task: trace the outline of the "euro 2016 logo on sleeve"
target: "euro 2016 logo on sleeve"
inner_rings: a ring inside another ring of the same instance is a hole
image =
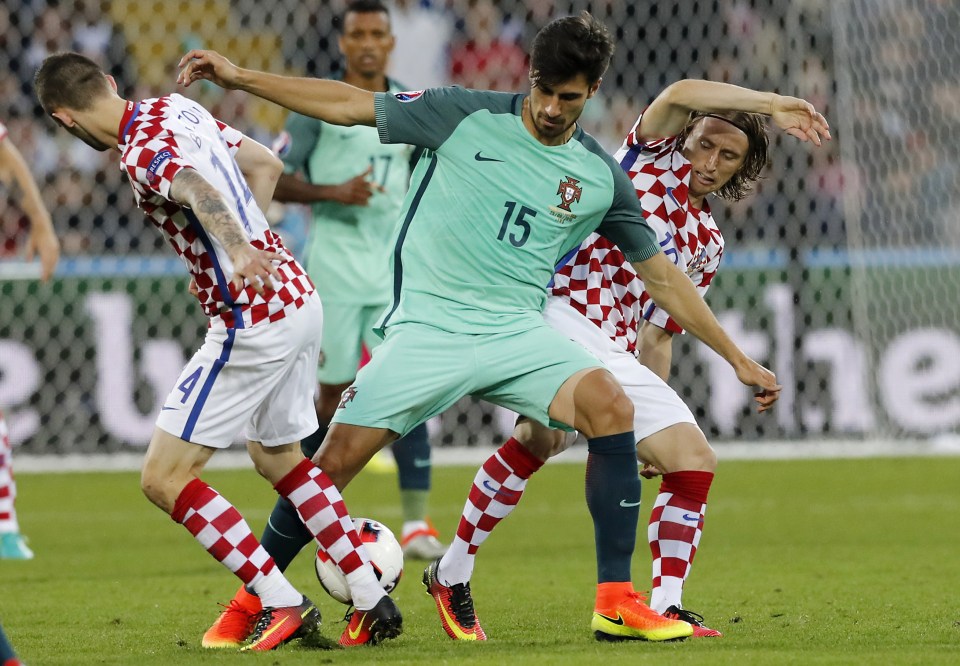
[[[558,188],[557,193],[561,198],[561,202],[559,208],[570,213],[570,206],[574,203],[579,202],[582,194],[582,188],[578,185],[580,180],[567,176],[565,180],[561,180]]]
[[[357,388],[354,386],[350,386],[343,392],[341,396],[341,400],[338,406],[338,409],[343,409],[349,402],[353,401],[356,396],[357,392]]]
[[[395,98],[402,103],[407,103],[415,101],[420,98],[423,94],[424,90],[414,91],[398,92],[394,94]]]

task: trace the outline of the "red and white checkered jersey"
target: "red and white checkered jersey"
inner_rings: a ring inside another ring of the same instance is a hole
[[[688,189],[691,170],[690,162],[682,155],[675,137],[644,143],[636,134],[640,122],[639,118],[615,156],[634,184],[647,222],[654,230],[667,257],[689,276],[702,296],[706,293],[719,266],[725,242],[705,200],[701,210],[691,206],[688,199]],[[664,311],[656,306],[632,267],[614,244],[594,233],[589,236],[558,270],[552,283],[551,294],[568,299],[570,304],[601,328],[621,347],[635,354],[638,326],[642,318],[672,333],[683,333],[683,329]]]
[[[215,119],[197,103],[176,93],[169,96],[128,103],[119,130],[119,146],[121,153],[121,170],[127,174],[138,204],[174,248],[197,283],[201,305],[213,323],[219,321],[229,328],[244,328],[283,318],[286,311],[300,307],[315,288],[304,270],[283,245],[279,236],[273,233],[253,197],[234,157],[243,137],[242,133]],[[203,228],[193,211],[172,200],[169,193],[174,177],[182,168],[193,168],[223,195],[254,247],[283,255],[277,268],[281,276],[262,297],[247,283],[239,290],[229,284],[234,274],[232,263],[221,243]]]

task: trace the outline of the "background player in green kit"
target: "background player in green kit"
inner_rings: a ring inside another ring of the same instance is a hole
[[[756,400],[771,405],[780,393],[774,375],[745,355],[725,333],[688,278],[665,257],[644,219],[631,183],[618,164],[575,124],[586,102],[596,93],[614,47],[603,25],[587,14],[554,20],[537,34],[532,50],[530,95],[445,88],[398,94],[373,94],[336,82],[290,78],[240,69],[215,52],[193,50],[182,59],[181,83],[203,79],[247,91],[297,111],[337,124],[376,124],[382,141],[416,144],[429,149],[416,168],[404,207],[392,257],[393,299],[379,326],[386,336],[382,346],[344,394],[329,433],[314,460],[342,489],[378,449],[470,393],[544,423],[579,429],[588,439],[586,500],[594,521],[598,563],[598,598],[618,589],[621,600],[597,631],[610,637],[667,640],[691,636],[691,625],[654,614],[633,589],[630,572],[641,492],[632,427],[633,406],[610,374],[580,346],[545,325],[541,315],[555,262],[595,230],[617,243],[659,305],[729,362],[743,383],[761,388]],[[446,632],[458,638],[483,639],[468,587],[459,586],[455,594],[434,562],[424,574]],[[375,633],[400,622],[371,601],[360,600],[350,625]],[[500,479],[493,492],[512,492]]]
[[[285,131],[275,145],[286,167],[273,197],[278,201],[312,204],[312,224],[304,258],[305,266],[324,303],[324,320],[318,378],[320,386],[317,413],[320,429],[300,442],[304,455],[311,458],[321,444],[342,393],[355,379],[363,346],[372,351],[382,340],[372,330],[390,300],[389,257],[393,232],[419,151],[408,144],[381,144],[376,129],[364,126],[342,127],[292,112],[287,118]],[[397,92],[404,89],[386,76],[387,63],[394,44],[387,7],[376,0],[358,0],[347,5],[342,18],[339,48],[344,57],[343,81],[364,90]],[[403,518],[401,540],[405,557],[431,561],[443,555],[446,549],[425,517],[431,477],[431,452],[425,424],[420,424],[391,446],[397,462]],[[282,571],[313,538],[287,499],[279,498],[270,516],[260,541]],[[243,643],[250,631],[250,618],[260,611],[260,600],[242,586],[203,637],[204,646]]]

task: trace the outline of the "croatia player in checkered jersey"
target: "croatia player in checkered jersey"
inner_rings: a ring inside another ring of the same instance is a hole
[[[27,260],[36,255],[40,258],[41,280],[46,281],[51,277],[59,258],[59,242],[55,234],[50,215],[44,204],[26,161],[9,138],[6,126],[0,122],[0,184],[7,186],[15,185],[20,193],[20,206],[29,221],[29,232],[25,246]],[[15,506],[17,490],[12,467],[12,448],[6,421],[0,410],[0,559],[12,559],[25,560],[32,559],[34,555],[21,534]],[[0,639],[0,657],[4,655],[3,642]]]
[[[393,604],[381,588],[338,492],[328,476],[302,455],[298,441],[318,428],[312,401],[323,311],[310,279],[269,228],[261,210],[270,200],[283,165],[268,149],[217,120],[195,102],[176,94],[135,103],[119,97],[115,82],[92,61],[74,52],[48,56],[35,76],[36,91],[44,110],[69,132],[99,150],[118,149],[138,204],[180,255],[196,283],[196,292],[211,322],[203,345],[188,363],[163,406],[143,465],[141,485],[147,497],[190,531],[201,545],[259,595],[264,607],[243,650],[267,650],[318,629],[320,616],[314,605],[288,582],[235,507],[197,476],[215,450],[228,447],[242,431],[256,468],[297,510],[305,525],[347,576],[358,608]]]
[[[544,320],[601,358],[634,403],[634,431],[639,459],[646,463],[642,473],[647,479],[662,473],[663,479],[649,524],[648,537],[653,558],[651,609],[670,617],[692,623],[695,637],[719,637],[721,633],[705,626],[701,616],[683,608],[680,597],[702,534],[707,498],[717,459],[691,412],[666,382],[670,372],[672,336],[684,330],[653,302],[633,268],[614,243],[594,233],[562,259],[550,287]],[[768,144],[763,117],[770,114],[775,124],[798,139],[820,145],[821,137],[830,138],[827,121],[806,101],[709,81],[685,80],[670,86],[645,109],[615,157],[633,181],[648,224],[653,228],[666,255],[689,276],[701,294],[705,294],[718,267],[723,249],[723,240],[706,199],[711,193],[730,200],[741,199],[767,163]],[[573,439],[529,420],[520,421],[513,437],[486,461],[477,475],[453,543],[441,563],[469,579],[477,550],[498,522],[514,509],[530,476],[550,457],[565,449]],[[494,482],[514,492],[494,495],[484,489]],[[770,407],[758,398],[759,412]]]
[[[52,276],[59,258],[59,242],[55,234],[50,215],[44,204],[26,161],[9,138],[6,126],[0,122],[0,183],[7,185],[15,183],[20,192],[20,206],[29,219],[30,229],[26,245],[27,258],[31,259],[35,255],[39,256],[41,265],[41,280],[46,281]],[[0,410],[0,559],[30,560],[35,556],[20,533],[15,504],[17,490],[12,468],[12,451],[6,422]],[[0,625],[0,663],[4,666],[21,666],[20,661]]]

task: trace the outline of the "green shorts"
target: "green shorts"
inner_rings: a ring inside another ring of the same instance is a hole
[[[388,429],[403,436],[418,424],[444,411],[465,395],[473,395],[548,425],[564,427],[549,420],[548,409],[558,390],[569,377],[583,369],[602,366],[601,362],[582,347],[546,325],[519,332],[472,335],[446,332],[427,325],[403,323],[389,328],[384,341],[344,395],[332,422]]]
[[[317,375],[318,382],[332,385],[349,383],[356,377],[361,356],[361,345],[365,345],[370,353],[383,341],[373,330],[381,315],[385,305],[365,305],[346,303],[324,303],[323,308],[324,312],[321,349]]]

